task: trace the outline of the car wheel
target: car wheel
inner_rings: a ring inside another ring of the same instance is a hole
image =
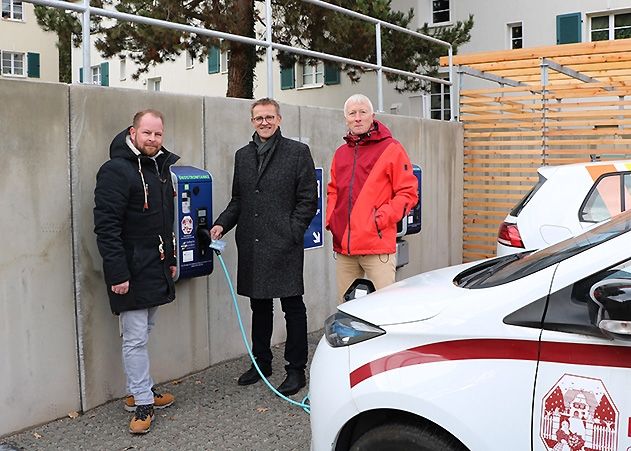
[[[425,451],[459,451],[465,449],[459,441],[452,437],[445,434],[439,434],[434,430],[427,427],[422,427],[410,424],[394,423],[387,423],[376,427],[366,432],[357,439],[351,446],[350,451],[400,451],[404,450]]]

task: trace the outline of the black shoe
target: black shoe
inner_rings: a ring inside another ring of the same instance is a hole
[[[261,378],[256,368],[252,365],[249,370],[242,374],[237,381],[238,385],[244,386],[253,384],[259,381]],[[265,377],[269,377],[272,373],[272,369],[271,364],[266,364],[257,362],[261,371]]]
[[[282,395],[288,396],[296,394],[302,388],[306,386],[306,379],[304,371],[294,370],[289,370],[285,379],[282,383],[277,389]]]

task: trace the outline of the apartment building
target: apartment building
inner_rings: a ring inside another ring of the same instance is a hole
[[[553,1],[487,0],[393,0],[392,7],[404,11],[414,7],[416,28],[426,22],[432,27],[450,25],[473,14],[475,22],[470,42],[460,47],[459,54],[506,49],[530,47],[631,37],[631,0],[557,0]],[[209,56],[200,61],[187,54],[180,55],[176,60],[153,67],[136,80],[132,76],[136,69],[128,56],[120,55],[105,61],[91,45],[91,67],[84,72],[80,47],[73,50],[72,74],[74,83],[82,81],[84,77],[98,85],[215,96],[224,96],[227,88],[227,71],[230,55],[216,47],[209,49]],[[16,0],[2,0],[2,20],[0,24],[0,48],[2,52],[2,76],[36,76],[38,65],[40,79],[56,80],[56,70],[48,71],[57,65],[56,49],[49,33],[43,32],[36,24],[32,5]],[[314,64],[297,64],[293,67],[281,69],[275,61],[273,73],[274,96],[281,102],[339,108],[345,98],[355,92],[367,93],[377,104],[377,79],[374,72],[366,72],[359,83],[353,83],[334,66],[321,62]],[[397,93],[393,86],[384,81],[384,112],[428,117],[446,120],[450,118],[448,87],[432,83],[431,92]],[[267,96],[267,71],[264,61],[257,66],[254,93],[255,97]],[[464,87],[479,87],[482,81],[465,76],[461,82]],[[42,43],[46,43],[49,49],[39,49]]]
[[[33,80],[57,82],[59,77],[58,50],[56,46],[57,39],[56,34],[44,31],[37,23],[34,11],[34,5],[18,0],[2,0],[2,11],[0,21],[0,78],[9,78]]]

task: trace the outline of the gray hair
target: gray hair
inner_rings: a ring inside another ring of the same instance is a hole
[[[346,116],[347,110],[347,108],[349,104],[357,103],[366,104],[369,108],[371,113],[374,113],[373,105],[368,97],[362,94],[355,94],[353,95],[352,95],[345,101],[344,106],[344,113]]]

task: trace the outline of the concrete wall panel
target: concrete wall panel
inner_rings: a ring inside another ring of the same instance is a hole
[[[71,86],[71,141],[74,191],[75,231],[77,243],[79,293],[78,298],[80,325],[80,349],[82,353],[83,408],[88,409],[126,393],[121,358],[121,343],[117,318],[110,311],[106,288],[103,279],[101,261],[93,231],[93,196],[96,174],[101,164],[109,158],[109,144],[116,134],[131,124],[133,115],[139,110],[153,108],[162,111],[165,117],[165,147],[182,157],[178,164],[201,166],[203,143],[203,107],[201,97],[172,95],[120,89],[88,86]],[[176,378],[208,366],[208,335],[206,305],[206,279],[178,281],[176,302],[160,309],[150,343],[152,375],[157,383]],[[158,352],[164,357],[156,358]]]
[[[71,246],[71,218],[68,161],[68,87],[61,85],[0,80],[0,126],[2,165],[0,181],[1,200],[0,228],[3,238],[3,247],[0,256],[0,407],[0,435],[61,416],[80,408]]]

